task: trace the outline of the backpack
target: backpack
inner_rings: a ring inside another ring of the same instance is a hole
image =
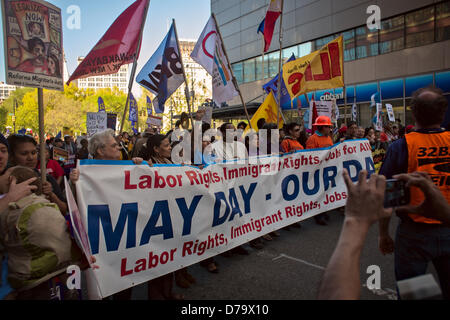
[[[43,196],[32,194],[10,205],[8,209],[0,215],[0,237],[8,255],[8,281],[13,289],[24,290],[30,289],[59,274],[66,272],[66,268],[72,264],[72,243],[65,219],[55,204],[51,203]]]

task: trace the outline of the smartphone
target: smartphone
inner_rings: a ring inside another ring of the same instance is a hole
[[[406,186],[406,182],[401,180],[393,179],[386,180],[386,185],[384,203],[384,208],[388,208],[401,206],[409,204],[410,200],[410,189]]]

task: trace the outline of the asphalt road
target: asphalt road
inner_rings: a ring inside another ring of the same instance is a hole
[[[196,278],[196,283],[187,289],[174,286],[174,291],[183,294],[187,300],[312,300],[316,299],[322,275],[337,242],[344,217],[341,212],[335,211],[330,214],[330,220],[328,226],[319,226],[311,219],[301,222],[301,229],[291,227],[290,231],[280,230],[281,236],[271,241],[264,241],[264,248],[259,250],[254,249],[247,245],[243,246],[251,253],[247,256],[237,255],[227,258],[220,256],[215,257],[219,268],[219,274],[211,274],[198,264],[188,267],[188,271]],[[382,256],[378,249],[378,224],[370,228],[360,262],[361,299],[368,300],[390,300],[397,299],[395,290],[394,263],[394,255]],[[367,273],[367,268],[373,265],[379,266],[381,273],[381,290],[370,290],[366,287],[366,283],[371,274]],[[147,300],[147,288],[145,284],[133,288],[132,300]],[[398,222],[396,217],[391,222],[391,235],[393,235]]]

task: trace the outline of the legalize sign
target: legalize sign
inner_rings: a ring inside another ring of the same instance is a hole
[[[358,172],[363,169],[374,172],[370,146],[367,139],[349,141],[329,148],[312,151],[304,150],[291,154],[254,158],[250,162],[229,162],[207,166],[202,169],[190,166],[168,165],[135,165],[130,161],[106,161],[84,160],[79,163],[80,178],[76,186],[80,213],[87,232],[92,252],[100,268],[95,272],[102,296],[108,296],[224,252],[280,228],[342,206],[346,204],[347,190],[341,173],[345,167],[354,181],[358,181]]]

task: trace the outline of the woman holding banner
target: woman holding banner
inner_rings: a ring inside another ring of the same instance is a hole
[[[172,292],[174,275],[175,275],[177,285],[186,288],[195,283],[195,279],[187,272],[187,268],[184,268],[149,281],[148,284],[148,298],[151,300],[183,300],[185,296]],[[167,135],[156,134],[149,137],[146,144],[147,146],[141,154],[143,159],[147,159],[147,161],[156,164],[173,164],[171,158],[172,148],[169,139]]]

